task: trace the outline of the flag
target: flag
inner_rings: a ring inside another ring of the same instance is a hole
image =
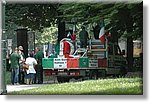
[[[106,36],[111,37],[111,32],[108,32],[110,33]]]
[[[104,24],[104,20],[103,20],[100,25],[101,28],[99,34],[99,38],[102,44],[106,43],[105,42],[105,33]]]
[[[70,38],[71,38],[71,34],[72,33],[68,32],[67,37]]]

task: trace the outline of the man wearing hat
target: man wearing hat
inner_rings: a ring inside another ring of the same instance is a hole
[[[20,46],[17,48],[19,49],[19,53],[20,57],[21,57],[19,61],[20,66],[19,73],[20,71],[19,76],[19,80],[20,84],[24,84],[25,82],[24,81],[25,73],[22,67],[22,65],[25,61],[25,56],[23,52],[23,48],[24,47]]]

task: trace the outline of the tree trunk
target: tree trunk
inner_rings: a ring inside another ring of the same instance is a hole
[[[133,65],[133,41],[132,37],[128,37],[127,40],[127,57],[128,67],[128,71],[132,71]]]
[[[17,47],[22,46],[23,48],[23,52],[25,56],[26,59],[28,56],[28,33],[27,35],[28,29],[24,28],[22,28],[20,29],[15,30],[17,33]]]
[[[65,22],[63,22],[59,21],[58,24],[58,42],[64,38],[65,36]]]

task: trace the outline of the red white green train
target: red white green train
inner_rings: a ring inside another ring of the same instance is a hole
[[[77,79],[82,78],[83,80],[88,79],[94,79],[103,78],[109,75],[117,76],[121,76],[126,74],[126,60],[123,56],[123,54],[120,49],[118,45],[119,44],[108,42],[108,41],[104,44],[101,43],[100,40],[89,40],[88,43],[88,48],[79,48],[81,47],[75,48],[75,47],[72,41],[73,40],[67,39],[69,38],[65,38],[60,41],[59,55],[56,56],[58,57],[52,58],[43,58],[42,61],[43,71],[45,76],[56,76],[59,83],[60,82],[67,82],[71,79],[73,78]],[[69,51],[69,54],[66,54],[67,51]],[[76,41],[76,46],[78,46],[78,44]],[[67,49],[66,47],[67,45]]]

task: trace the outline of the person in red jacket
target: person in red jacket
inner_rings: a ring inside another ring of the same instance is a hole
[[[63,41],[64,44],[63,53],[65,56],[65,58],[69,58],[70,52],[70,45],[67,41]]]

